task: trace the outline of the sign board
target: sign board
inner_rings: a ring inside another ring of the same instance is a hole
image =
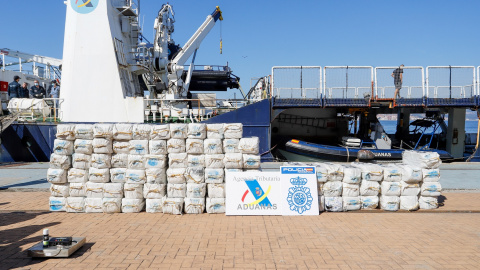
[[[315,167],[303,166],[302,167],[296,166],[282,166],[281,169],[282,195],[282,215],[319,215],[317,180]]]
[[[282,191],[281,181],[279,172],[236,172],[226,171],[226,215],[281,215]]]

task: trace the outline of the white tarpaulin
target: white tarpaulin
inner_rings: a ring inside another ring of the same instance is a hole
[[[166,197],[162,198],[162,210],[164,214],[168,214],[181,215],[183,211],[184,199],[185,198],[173,198]]]
[[[145,170],[137,169],[127,169],[125,175],[126,183],[131,183],[142,184],[146,183],[146,175]]]
[[[113,154],[111,157],[111,167],[114,168],[126,168],[128,165],[128,154]]]
[[[182,139],[186,139],[187,137],[187,124],[176,123],[174,124],[170,124],[170,134],[171,138]]]
[[[113,147],[112,145],[113,151],[114,153],[121,154],[129,154],[130,151],[129,146],[130,148],[130,143],[127,141],[113,141]]]
[[[419,199],[419,205],[420,209],[434,209],[438,208],[438,201],[437,197],[430,197],[420,196]]]
[[[71,164],[71,157],[69,156],[55,154],[51,154],[50,159],[50,168],[55,169],[66,169],[70,168]]]
[[[240,123],[226,123],[225,122],[223,131],[225,140],[226,139],[238,139],[242,138],[243,134],[243,125]]]
[[[149,153],[154,155],[167,154],[167,141],[165,140],[150,140],[149,143]]]
[[[93,145],[92,147],[93,140],[77,139],[74,142],[74,151],[75,153],[86,154],[91,155],[93,152]]]
[[[323,184],[323,195],[326,197],[340,197],[342,194],[343,183],[340,181],[329,181]]]
[[[238,147],[239,145],[239,139],[224,139],[223,142],[223,149],[224,153],[240,153],[240,151]]]
[[[218,213],[225,213],[226,209],[225,204],[225,198],[206,198],[206,209],[207,213],[211,214]]]
[[[50,187],[51,196],[56,197],[68,197],[69,193],[69,184],[52,184]]]
[[[75,137],[76,139],[80,139],[93,140],[94,136],[93,127],[93,125],[89,124],[79,124],[75,125]]]
[[[141,212],[144,208],[145,204],[145,200],[143,198],[141,199],[131,199],[123,198],[122,201],[122,212],[125,213],[137,213]]]
[[[202,123],[190,123],[188,124],[187,133],[187,138],[198,139],[205,139],[207,135],[206,126],[206,124]]]
[[[379,204],[379,197],[377,196],[361,196],[362,209],[366,210],[370,210],[377,209],[377,208]]]
[[[54,142],[53,153],[59,155],[72,155],[73,153],[74,146],[74,142],[72,141],[55,139]]]
[[[351,211],[360,210],[361,208],[361,197],[358,196],[354,197],[348,197],[344,196],[342,197],[343,201],[343,210],[346,211]]]
[[[125,183],[124,186],[124,197],[130,199],[143,199],[143,184]]]
[[[121,211],[122,198],[103,198],[102,201],[102,211],[105,213],[120,213]]]
[[[130,169],[143,170],[145,169],[146,159],[144,155],[135,155],[132,154],[128,155],[128,160],[127,168]]]
[[[156,184],[166,184],[167,182],[166,168],[149,168],[145,170],[146,174],[146,181],[147,183]]]
[[[380,191],[380,186],[379,182],[375,181],[370,181],[362,180],[360,187],[360,195],[363,196],[378,196],[378,195]]]
[[[248,138],[241,138],[239,141],[238,148],[242,154],[259,154],[259,138],[257,137],[252,137]]]
[[[201,139],[187,139],[186,142],[186,152],[190,154],[203,154],[204,152],[204,141]]]
[[[412,211],[418,210],[419,208],[418,196],[400,196],[400,208],[401,210]]]
[[[70,168],[72,169],[69,169],[67,175],[67,179],[69,183],[84,183],[88,181],[88,170],[74,168]]]
[[[205,171],[205,183],[223,183],[224,181],[224,169],[218,169],[206,168]]]
[[[166,170],[167,178],[167,182],[173,184],[179,184],[186,183],[185,175],[186,169],[187,168],[170,168]]]
[[[170,153],[185,153],[186,149],[186,143],[185,139],[181,139],[174,138],[167,140],[167,152]]]
[[[208,192],[207,193],[209,198],[225,198],[226,195],[225,190],[225,184],[223,183],[219,183],[217,184],[207,184],[207,188]]]
[[[164,124],[162,125],[152,125],[152,129],[150,135],[150,140],[163,140],[170,139],[170,125],[168,124]]]
[[[120,124],[118,123],[114,125],[113,132],[113,139],[116,140],[132,140],[133,138],[133,124]]]
[[[224,154],[209,154],[205,155],[205,162],[206,168],[222,168],[226,167],[224,165],[223,159],[224,161]]]
[[[205,156],[201,154],[188,154],[187,161],[187,167],[192,168],[204,168],[205,166]]]
[[[186,196],[188,198],[204,198],[206,194],[206,184],[204,183],[187,183],[187,187]]]
[[[325,210],[331,212],[339,212],[343,211],[343,201],[342,197],[324,197],[325,203]]]
[[[381,209],[388,211],[397,211],[399,208],[400,197],[396,196],[386,196],[382,195],[381,197],[380,195],[380,205]],[[395,182],[390,182],[393,183]]]
[[[67,170],[61,169],[55,169],[49,168],[47,171],[47,181],[53,184],[62,184],[67,183]]]
[[[57,125],[57,130],[56,137],[57,139],[66,140],[72,141],[75,140],[75,125],[69,124],[61,124]]]
[[[163,202],[162,198],[158,198],[160,199],[146,199],[146,212],[149,213],[161,213],[163,212],[162,207]]]
[[[207,124],[206,131],[207,129],[207,138],[212,139],[222,139],[224,138],[223,133],[224,124]]]
[[[111,182],[118,183],[124,183],[126,179],[126,168],[113,168],[111,169],[110,170]]]
[[[441,192],[442,188],[440,183],[438,182],[424,182],[421,186],[421,196],[424,196],[437,197],[441,195]]]
[[[49,197],[49,207],[50,211],[53,211],[62,212],[66,211],[65,204],[66,206],[66,201],[67,199],[63,197]]]
[[[402,154],[402,162],[408,165],[410,165],[418,167],[425,169],[432,169],[439,168],[442,162],[441,161],[439,154],[436,152],[421,151],[409,150],[405,150]]]
[[[85,198],[85,212],[88,213],[102,213],[103,211],[103,199],[101,198]]]
[[[105,183],[104,186],[104,192],[103,194],[104,198],[122,198],[123,196],[123,183]]]
[[[100,124],[96,123],[98,124],[94,124],[93,129],[93,134],[95,138],[104,138],[109,139],[111,140],[113,136],[113,124]]]
[[[80,213],[85,211],[85,198],[81,197],[68,197],[67,200],[66,205],[65,207],[67,212]]]
[[[149,154],[149,145],[148,147],[149,141],[147,140],[130,140],[129,145],[129,154],[131,154],[144,155]]]
[[[91,158],[90,166],[94,168],[100,169],[111,168],[111,156],[108,154],[95,154],[95,153],[91,155],[92,160]]]
[[[100,168],[102,169],[91,167],[89,170],[89,174],[88,178],[90,182],[101,183],[106,183],[110,181],[109,169],[107,168]]]
[[[133,128],[133,140],[148,140],[150,137],[151,132],[152,128],[151,125],[147,124],[135,124]]]
[[[190,198],[188,197],[184,199],[185,205],[185,213],[190,214],[201,214],[204,212],[205,208],[205,198]]]
[[[86,183],[86,197],[93,198],[102,198],[103,196],[104,187],[104,183],[100,183],[90,182],[90,181]]]
[[[86,183],[70,183],[69,188],[69,196],[72,197],[85,197],[86,195]]]
[[[144,189],[143,194],[145,199],[160,199],[166,196],[166,184],[151,184],[147,183],[144,185]]]

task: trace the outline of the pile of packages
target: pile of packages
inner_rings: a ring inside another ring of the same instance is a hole
[[[256,169],[260,168],[259,141],[257,137],[243,138],[243,125],[238,123],[227,124],[179,123],[159,125],[139,124],[65,124],[57,126],[57,135],[50,161],[50,168],[47,173],[47,179],[51,184],[50,207],[51,211],[116,213],[121,212],[139,212],[145,210],[152,213],[182,214],[183,212],[191,214],[208,213],[225,213],[225,170],[233,170]]]
[[[434,209],[438,207],[438,198],[441,194],[440,175],[439,168],[441,161],[437,153],[433,152],[411,151],[404,151],[402,163],[390,163],[386,164],[362,163],[356,162],[348,164],[328,163],[287,163],[286,166],[297,165],[316,166],[320,210],[336,212],[341,211],[368,210],[380,208],[387,211],[405,210],[410,211],[421,209]]]

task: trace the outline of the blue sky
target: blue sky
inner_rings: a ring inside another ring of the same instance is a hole
[[[245,91],[249,87],[250,78],[270,74],[272,66],[293,65],[342,65],[395,66],[403,63],[408,66],[451,65],[480,65],[480,49],[479,20],[480,0],[465,1],[417,0],[390,1],[384,0],[298,1],[258,1],[169,0],[176,14],[175,32],[173,36],[176,43],[183,45],[218,4],[223,12],[224,20],[221,24],[223,43],[223,54],[219,55],[220,24],[216,25],[201,46],[197,56],[196,64],[229,64],[237,75],[242,78],[241,82]],[[2,1],[1,9],[0,48],[8,48],[58,58],[62,58],[65,14],[66,7],[61,0],[38,1],[28,0]],[[145,37],[153,40],[153,22],[163,1],[143,0],[141,4],[141,18]]]

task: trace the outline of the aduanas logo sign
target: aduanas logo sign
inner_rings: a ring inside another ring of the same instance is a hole
[[[98,5],[99,1],[100,0],[70,0],[71,7],[78,13],[82,14],[86,14],[91,12],[95,10]]]
[[[257,180],[249,180],[244,182],[248,187],[244,193],[241,199],[241,203],[237,205],[237,210],[248,210],[271,209],[276,210],[278,205],[272,204],[268,198],[270,192],[272,188],[270,184],[265,192],[262,187],[261,187]],[[246,198],[250,192],[256,200],[250,202],[246,201]]]

